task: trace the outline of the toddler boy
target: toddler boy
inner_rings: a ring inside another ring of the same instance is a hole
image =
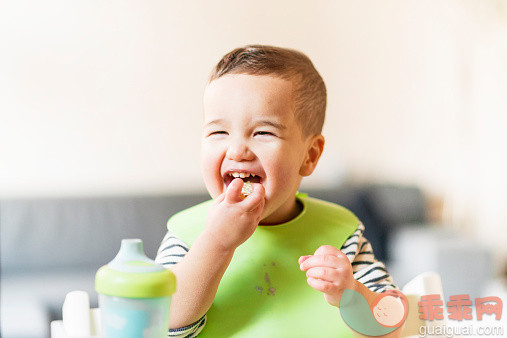
[[[246,336],[255,337],[316,336],[340,336],[350,334],[337,309],[343,289],[352,289],[362,293],[369,302],[379,293],[395,287],[383,264],[375,260],[370,243],[362,236],[364,227],[352,213],[343,207],[297,193],[301,179],[314,171],[324,147],[324,138],[321,134],[326,108],[326,86],[308,57],[298,51],[270,46],[253,45],[235,49],[224,56],[214,68],[204,94],[204,125],[202,141],[202,172],[207,189],[213,199],[176,214],[168,221],[168,232],[161,243],[156,260],[173,271],[177,278],[177,290],[172,299],[169,336],[194,336],[199,333],[212,337]],[[245,181],[254,188],[245,196],[241,191]]]

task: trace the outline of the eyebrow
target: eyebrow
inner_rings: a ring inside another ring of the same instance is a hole
[[[225,119],[216,119],[211,121],[207,123],[206,123],[204,127],[207,127],[213,125],[219,124],[225,121],[223,120]]]
[[[268,125],[274,127],[278,129],[283,130],[287,129],[288,128],[284,125],[274,121],[268,120],[260,120],[255,123],[258,125]],[[224,122],[226,120],[222,119],[216,119],[206,123],[204,127],[208,127],[214,125],[220,124]]]
[[[277,122],[269,120],[261,120],[256,123],[262,125],[267,125],[272,126],[280,130],[285,130],[286,128],[286,126]]]

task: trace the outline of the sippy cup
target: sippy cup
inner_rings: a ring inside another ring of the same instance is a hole
[[[171,299],[171,295],[175,292],[176,282],[174,274],[169,270],[157,264],[146,256],[140,239],[123,239],[118,253],[113,260],[99,269],[96,274],[95,281],[95,288],[99,295],[99,305],[101,313],[102,334],[107,338],[150,337],[167,337],[169,325],[169,311]]]

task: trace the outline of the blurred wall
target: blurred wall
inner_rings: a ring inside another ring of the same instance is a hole
[[[305,186],[326,187],[345,181],[384,181],[418,184],[430,193],[445,197],[444,218],[451,224],[495,247],[506,257],[504,226],[507,222],[506,134],[507,60],[507,4],[502,1],[311,1],[259,1],[253,2],[221,1],[88,1],[74,2],[50,0],[2,2],[0,13],[2,50],[0,57],[0,197],[145,194],[204,190],[199,165],[200,128],[202,115],[201,97],[209,71],[223,54],[235,47],[251,43],[271,44],[300,49],[311,57],[327,84],[329,99],[325,130],[326,148],[316,173],[305,182]]]

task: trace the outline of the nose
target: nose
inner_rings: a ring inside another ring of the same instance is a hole
[[[237,161],[237,162],[244,161],[253,160],[255,156],[251,149],[249,147],[247,143],[243,140],[236,139],[232,141],[229,145],[226,153],[226,157],[230,160]]]

